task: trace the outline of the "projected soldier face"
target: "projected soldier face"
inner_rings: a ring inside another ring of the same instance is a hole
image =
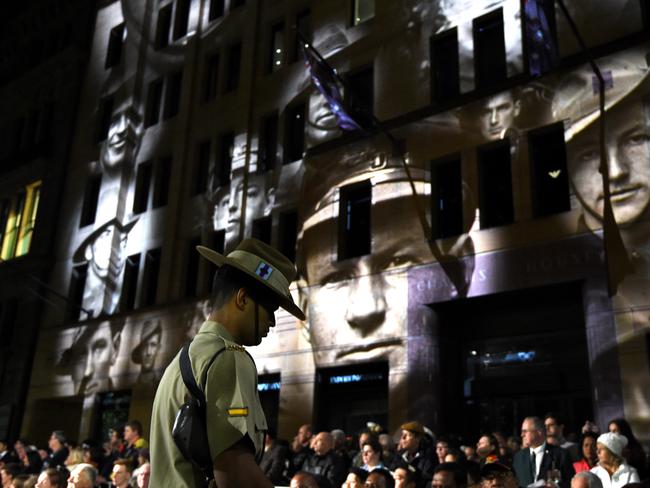
[[[608,112],[606,140],[605,142],[608,160],[612,209],[616,220],[620,224],[628,224],[650,216],[650,130],[646,121],[646,108],[642,102],[623,102]],[[602,221],[604,196],[599,170],[600,158],[598,124],[593,123],[574,137],[567,147],[570,174],[577,193],[586,211],[585,217],[594,223]]]
[[[338,120],[329,107],[324,96],[314,89],[309,98],[308,115],[305,134],[307,147],[312,147],[338,136],[341,132],[338,126]]]
[[[76,394],[88,394],[108,390],[110,386],[110,369],[114,362],[119,348],[121,332],[112,333],[109,322],[103,322],[96,327],[92,326],[94,330],[85,330],[69,350],[70,370]]]
[[[113,264],[115,270],[119,272],[125,263],[122,257],[123,251],[126,246],[128,234],[121,234],[118,248],[113,253],[113,240],[116,230],[115,225],[108,225],[88,247],[88,259],[92,265],[93,270],[98,277],[104,278],[108,275],[111,264]]]
[[[493,97],[481,108],[479,120],[480,120],[480,130],[482,135],[485,139],[492,140],[500,139],[504,137],[508,129],[514,127],[516,117],[520,114],[520,102],[514,99],[510,92],[504,92]]]
[[[122,164],[127,156],[129,149],[133,150],[132,158],[134,159],[139,146],[141,131],[141,117],[137,110],[129,99],[125,101],[114,111],[109,128],[107,138],[103,145],[101,159],[102,165],[105,170],[110,170],[115,168]]]
[[[142,360],[142,371],[148,371],[152,370],[154,366],[155,360],[160,349],[161,341],[161,334],[157,333],[146,339],[143,347]]]

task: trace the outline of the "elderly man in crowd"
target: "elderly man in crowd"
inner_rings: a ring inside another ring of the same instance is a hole
[[[43,469],[52,468],[56,468],[64,465],[69,453],[68,449],[65,445],[66,440],[64,432],[60,430],[53,431],[48,441],[48,445],[51,451],[47,458],[43,461]]]
[[[97,471],[93,465],[82,463],[75,466],[76,467],[72,470],[68,479],[68,488],[93,488],[97,479]]]
[[[346,467],[342,459],[334,452],[334,441],[330,432],[320,432],[315,438],[313,446],[315,452],[303,462],[302,471],[327,478],[330,482],[332,486],[338,487],[343,483],[346,473],[345,474]]]
[[[602,483],[599,477],[595,474],[589,471],[584,471],[575,475],[571,481],[571,488],[603,488]]]

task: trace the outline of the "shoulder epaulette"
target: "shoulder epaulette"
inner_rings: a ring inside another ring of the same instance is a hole
[[[245,350],[243,346],[237,344],[231,343],[226,343],[225,345],[225,349],[228,350],[232,351],[245,352]]]

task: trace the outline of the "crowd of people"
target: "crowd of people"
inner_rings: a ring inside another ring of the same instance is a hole
[[[295,488],[512,488],[522,487],[549,488],[616,488],[639,486],[648,475],[648,463],[645,451],[624,419],[613,419],[602,434],[592,421],[585,424],[580,435],[565,434],[563,422],[556,413],[548,413],[545,418],[529,417],[523,421],[520,436],[505,437],[501,432],[484,433],[473,439],[464,440],[455,435],[437,436],[419,422],[405,422],[392,437],[374,424],[353,438],[340,430],[314,433],[309,425],[302,425],[291,443],[283,442],[268,435],[261,468],[274,485]]]
[[[89,439],[79,444],[67,438],[64,431],[59,430],[53,431],[49,439],[47,448],[34,446],[24,439],[20,439],[15,442],[12,449],[7,441],[0,440],[0,472],[3,488],[98,488],[102,487],[129,488],[148,488],[150,471],[148,443],[144,437],[142,424],[135,419],[122,426],[108,430],[109,439],[101,446]]]
[[[549,412],[544,418],[528,417],[522,423],[521,436],[505,437],[501,432],[485,433],[468,442],[455,435],[436,436],[418,421],[405,422],[393,436],[377,425],[370,422],[367,429],[351,436],[339,429],[314,433],[310,425],[301,425],[291,443],[280,440],[271,432],[267,433],[264,454],[259,466],[274,485],[300,488],[512,488],[533,486],[537,488],[613,488],[650,486],[646,478],[650,473],[646,453],[624,418],[611,421],[603,434],[591,421],[584,424],[580,437],[564,433],[564,425],[558,415]],[[79,445],[66,438],[64,431],[52,431],[47,448],[39,448],[20,438],[11,446],[0,440],[0,471],[3,488],[93,488],[97,487],[148,488],[150,471],[148,442],[144,439],[142,424],[134,419],[122,427],[109,430],[109,439],[101,446],[86,440]]]

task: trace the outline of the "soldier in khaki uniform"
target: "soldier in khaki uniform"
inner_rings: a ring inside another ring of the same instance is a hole
[[[242,487],[272,487],[254,460],[263,453],[264,437],[267,425],[257,392],[257,373],[255,364],[242,345],[257,345],[275,324],[274,311],[280,306],[299,319],[304,320],[304,314],[294,303],[289,292],[289,285],[296,275],[295,267],[287,258],[271,247],[255,239],[246,239],[227,257],[201,246],[197,247],[202,256],[219,266],[213,283],[212,312],[190,345],[189,354],[193,374],[200,388],[205,380],[208,437],[216,484],[219,488]],[[150,486],[179,488],[204,486],[204,478],[201,472],[182,456],[172,437],[172,429],[177,412],[189,394],[181,378],[178,354],[166,370],[156,393],[153,407],[151,430],[151,477]],[[225,350],[206,371],[210,359],[220,348]]]

